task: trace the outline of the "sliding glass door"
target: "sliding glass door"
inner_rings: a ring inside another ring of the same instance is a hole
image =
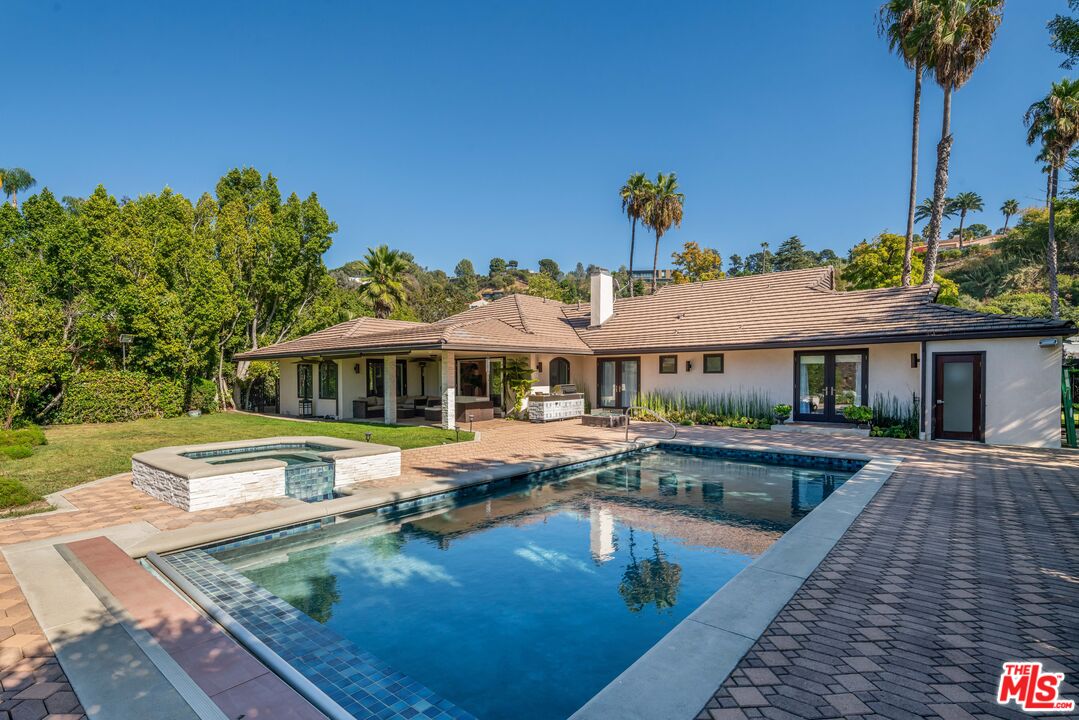
[[[613,358],[597,360],[597,407],[621,409],[629,407],[636,404],[639,394],[640,363],[638,358]]]
[[[794,416],[796,420],[826,422],[845,422],[844,411],[849,407],[868,404],[868,350],[845,350],[841,351],[811,351],[795,353],[795,400]]]

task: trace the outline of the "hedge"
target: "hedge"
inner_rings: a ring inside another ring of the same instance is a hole
[[[151,417],[172,417],[180,415],[183,409],[183,388],[178,382],[163,378],[151,378],[141,373],[122,371],[93,371],[81,374],[68,383],[58,420],[62,424],[122,422]]]

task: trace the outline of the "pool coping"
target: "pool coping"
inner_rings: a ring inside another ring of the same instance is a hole
[[[613,442],[610,447],[461,473],[437,479],[425,478],[396,489],[355,487],[353,494],[317,503],[299,504],[244,517],[155,534],[128,550],[136,558],[207,546],[222,541],[279,529],[329,516],[369,510],[525,475],[617,456],[659,446],[708,448],[860,461],[867,463],[766,551],[722,587],[570,717],[574,720],[615,717],[648,720],[693,718],[829,552],[904,458],[896,456],[798,449],[762,443],[643,438],[628,442]],[[667,672],[675,663],[680,671],[676,674]]]
[[[629,720],[685,720],[695,717],[755,643],[810,576],[901,463],[901,457],[819,452],[795,452],[777,448],[775,452],[867,460],[867,464],[782,536],[771,547],[729,581],[570,717],[574,720],[603,720],[613,717]],[[673,440],[662,443],[712,447],[724,447],[714,442]]]

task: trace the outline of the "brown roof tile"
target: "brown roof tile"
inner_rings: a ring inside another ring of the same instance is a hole
[[[1074,334],[1075,328],[1066,322],[981,313],[935,304],[936,288],[923,286],[842,292],[835,290],[833,268],[817,268],[662,287],[655,295],[616,300],[614,315],[600,327],[589,327],[590,311],[588,304],[574,306],[523,295],[512,295],[431,324],[409,323],[362,318],[295,340],[239,355],[241,359],[404,349],[469,349],[513,352],[620,353],[682,349],[749,348],[906,341],[946,337],[996,337]]]

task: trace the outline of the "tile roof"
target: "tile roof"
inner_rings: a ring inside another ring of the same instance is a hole
[[[1077,332],[1067,321],[987,314],[936,304],[937,287],[888,288],[843,292],[835,289],[834,269],[827,267],[664,286],[655,295],[616,299],[613,316],[600,327],[589,327],[590,305],[566,305],[526,295],[511,295],[430,324],[360,318],[301,338],[238,355],[240,359],[271,358],[413,349],[444,349],[516,352],[558,352],[570,354],[623,353],[670,350],[783,347],[870,342],[890,342],[962,337],[1061,336]]]

